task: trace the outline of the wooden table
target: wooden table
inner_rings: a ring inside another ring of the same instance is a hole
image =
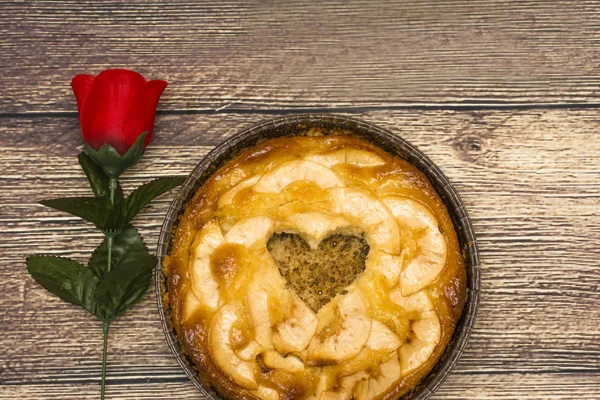
[[[36,204],[39,199],[90,193],[75,156],[82,149],[76,104],[68,83],[76,73],[96,73],[108,67],[130,67],[150,78],[164,78],[170,83],[161,101],[155,137],[142,162],[123,177],[126,190],[154,177],[188,173],[214,145],[245,127],[274,116],[314,111],[352,115],[388,128],[418,146],[440,166],[458,188],[473,219],[483,260],[483,291],[477,324],[466,354],[434,398],[438,399],[600,399],[600,2],[414,1],[381,2],[364,0],[351,2],[235,2],[123,4],[95,2],[2,2],[0,21],[0,166],[1,170],[0,317],[0,399],[98,399],[102,348],[101,324],[84,312],[58,300],[35,283],[25,272],[25,256],[45,252],[85,261],[103,237],[90,224]],[[111,326],[107,399],[192,399],[200,397],[169,353],[160,325],[154,295],[150,290],[144,301]],[[162,220],[171,199],[172,194],[161,197],[134,222],[154,249]]]

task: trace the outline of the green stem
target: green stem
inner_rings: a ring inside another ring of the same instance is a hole
[[[107,360],[108,338],[110,320],[103,320],[103,350],[102,367],[101,390],[101,400],[104,400],[105,396],[105,388],[106,374]],[[105,234],[107,241],[107,272],[109,272],[111,268],[112,258],[112,252],[114,233],[112,232],[106,232]],[[114,201],[115,191],[117,187],[117,180],[114,178],[110,178],[109,185],[111,206],[112,204],[114,207]]]
[[[107,272],[111,271],[112,253],[113,242],[114,234],[112,233],[108,233],[104,236],[106,236],[107,242]]]
[[[102,367],[101,390],[101,400],[104,400],[105,396],[105,385],[106,375],[107,355],[108,337],[110,320],[103,320],[103,333],[104,337],[103,346],[103,356]]]
[[[110,201],[112,206],[114,206],[114,200],[115,192],[117,185],[117,179],[111,177],[109,180]]]

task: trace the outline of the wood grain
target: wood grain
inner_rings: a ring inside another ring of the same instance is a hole
[[[596,105],[600,104],[600,64],[598,45],[600,40],[599,1],[529,1],[461,0],[391,1],[247,2],[230,0],[215,2],[135,2],[1,2],[0,47],[2,53],[0,113],[61,113],[74,111],[69,82],[75,73],[96,73],[108,67],[126,67],[138,70],[149,78],[163,78],[171,83],[161,101],[161,109],[194,112],[230,112],[306,108],[370,108],[448,106],[458,107],[581,104]]]
[[[437,399],[458,400],[521,400],[526,397],[530,399],[593,400],[598,399],[598,386],[599,382],[596,377],[583,374],[566,374],[559,378],[554,374],[539,374],[533,375],[523,374],[483,375],[479,378],[488,382],[489,389],[484,391],[472,384],[472,376],[453,374],[444,384],[433,398]],[[107,398],[119,400],[144,399],[199,399],[198,391],[190,384],[182,384],[176,381],[136,384],[120,382],[107,387]],[[22,386],[0,386],[0,397],[7,400],[14,399],[62,398],[69,399],[73,398],[73,393],[77,393],[78,398],[97,398],[97,385],[93,383],[68,385],[60,383],[58,384],[41,384]],[[55,397],[49,397],[47,393],[53,393]]]
[[[483,259],[483,291],[476,328],[463,359],[434,398],[443,399],[597,399],[600,392],[600,287],[600,215],[597,210],[600,193],[600,138],[597,134],[599,118],[596,110],[567,109],[563,110],[486,110],[462,112],[444,110],[424,111],[398,110],[354,114],[392,130],[424,150],[447,174],[459,190],[473,219]],[[24,264],[25,256],[43,251],[84,261],[103,237],[89,224],[35,204],[38,199],[90,193],[75,157],[81,145],[76,117],[30,117],[0,118],[0,149],[2,190],[0,194],[2,234],[0,245],[0,398],[12,399],[57,398],[97,398],[100,372],[101,325],[85,313],[54,298],[27,276]],[[110,338],[109,393],[111,399],[196,398],[200,396],[181,372],[164,341],[153,294],[149,293],[143,302],[113,324]],[[271,115],[250,116],[246,113],[225,115],[159,115],[156,138],[141,163],[123,177],[126,190],[153,177],[189,173],[199,159],[221,140]],[[135,222],[152,249],[156,245],[159,228],[172,194],[159,198]]]
[[[51,253],[85,262],[102,237],[91,225],[36,204],[39,199],[90,193],[75,157],[81,147],[78,119],[69,81],[76,73],[96,73],[108,67],[130,67],[150,78],[165,78],[170,84],[161,100],[155,139],[140,164],[122,178],[126,191],[157,176],[187,175],[203,155],[219,142],[251,124],[277,115],[310,111],[345,112],[389,128],[423,149],[454,182],[472,216],[483,259],[483,291],[475,332],[460,363],[434,397],[440,399],[600,399],[600,137],[600,58],[600,0],[568,1],[425,0],[284,2],[256,1],[183,2],[135,1],[84,2],[64,0],[56,2],[32,1],[0,1],[0,233],[0,399],[98,399],[101,364],[101,326],[89,315],[52,297],[26,274],[24,260],[29,254]],[[201,397],[176,364],[163,337],[153,293],[111,326],[107,398],[114,399],[193,399]],[[153,250],[172,193],[160,197],[134,221]]]

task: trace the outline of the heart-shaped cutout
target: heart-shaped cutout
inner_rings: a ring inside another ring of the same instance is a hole
[[[267,241],[267,249],[276,262],[282,276],[286,279],[289,286],[315,313],[355,280],[358,275],[364,271],[366,259],[370,248],[365,239],[361,237],[336,233],[324,238],[319,244],[317,249],[311,249],[305,240],[299,235],[287,233],[276,233]]]

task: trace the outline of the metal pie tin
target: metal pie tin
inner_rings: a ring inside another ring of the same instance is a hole
[[[442,356],[432,369],[413,390],[401,396],[401,400],[428,400],[440,386],[455,366],[464,351],[474,325],[479,301],[481,267],[478,249],[472,225],[466,209],[455,188],[439,168],[422,152],[398,135],[369,123],[348,117],[329,114],[302,114],[282,117],[265,121],[244,130],[226,140],[209,152],[197,165],[180,188],[169,208],[160,232],[157,253],[158,263],[156,269],[156,291],[159,314],[168,345],[182,369],[204,396],[211,399],[223,398],[207,385],[203,384],[195,367],[184,353],[178,337],[170,322],[170,310],[163,304],[163,297],[167,292],[166,277],[162,267],[164,257],[169,254],[174,229],[188,202],[196,192],[213,173],[245,149],[250,148],[262,141],[276,137],[301,135],[311,127],[345,130],[382,148],[405,159],[425,174],[446,206],[453,223],[463,254],[467,275],[467,299],[461,316],[457,324],[451,340]]]

